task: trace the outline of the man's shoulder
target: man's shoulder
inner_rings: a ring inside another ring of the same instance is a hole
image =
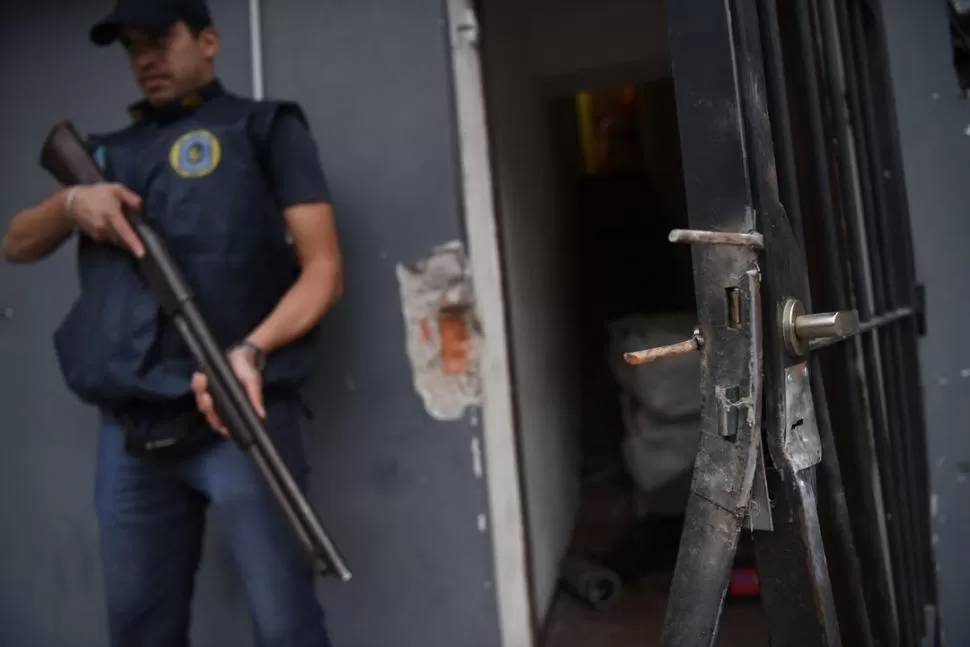
[[[269,112],[276,112],[282,110],[293,110],[302,114],[302,109],[298,101],[280,98],[262,98],[258,99],[234,93],[227,92],[222,98],[223,106],[231,109],[234,108],[258,113]]]
[[[268,139],[274,131],[274,126],[282,120],[298,122],[303,127],[308,127],[308,121],[304,111],[299,103],[294,100],[270,98],[257,99],[233,94],[228,94],[222,98],[225,103],[219,111],[238,111],[246,114],[249,118],[249,124],[255,134],[261,139]]]

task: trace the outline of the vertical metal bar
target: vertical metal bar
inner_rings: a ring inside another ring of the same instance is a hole
[[[874,644],[863,586],[863,576],[845,495],[841,471],[818,362],[814,362],[816,368],[812,375],[813,390],[816,396],[818,429],[823,444],[822,461],[819,470],[819,515],[823,521],[822,529],[832,570],[833,589],[842,622],[843,638],[847,643],[861,646]],[[793,139],[792,135],[779,22],[775,0],[759,0],[758,9],[769,111],[771,122],[780,196],[798,241],[804,246],[805,237],[798,188]],[[806,307],[811,311],[811,303],[806,302]]]
[[[807,365],[803,363],[785,368],[785,393],[777,412],[780,428],[777,433],[766,433],[766,442],[771,458],[771,469],[767,471],[769,488],[776,498],[773,508],[774,531],[755,534],[755,549],[772,645],[780,647],[796,647],[802,645],[836,646],[843,644],[829,580],[827,551],[823,543],[815,492],[815,466],[819,464],[823,448],[819,434]]]
[[[741,328],[732,330],[723,324],[723,311],[714,317],[701,313],[705,341],[701,350],[701,383],[709,388],[702,390],[704,432],[700,439],[686,515],[672,586],[669,594],[661,643],[665,647],[713,645],[746,508],[751,496],[755,466],[761,447],[761,320],[760,283],[753,253],[746,248],[735,248],[726,265],[715,269],[713,277],[700,272],[698,278],[698,297],[710,302],[713,290],[723,294],[719,279],[739,281]],[[744,268],[743,276],[735,275],[730,266]],[[729,397],[724,385],[730,385],[735,394]],[[724,262],[724,251],[717,254]]]
[[[882,176],[887,193],[891,217],[897,221],[896,226],[904,235],[899,241],[900,256],[893,259],[908,281],[916,282],[915,259],[910,235],[911,229],[906,188],[902,180],[903,172],[894,100],[889,73],[888,58],[884,37],[885,29],[882,20],[880,3],[866,3],[871,22],[870,37],[866,40],[867,50],[867,65],[871,71],[869,90],[874,94],[873,103],[880,108],[877,114],[879,120],[878,135],[884,154]],[[914,305],[912,290],[915,286],[908,282],[903,288],[906,292],[906,305]]]
[[[816,467],[821,462],[821,442],[814,412],[806,364],[793,365],[776,321],[785,298],[794,296],[804,301],[810,298],[808,276],[801,236],[796,234],[782,204],[777,180],[772,125],[765,103],[764,56],[755,0],[734,0],[735,55],[738,60],[738,84],[744,122],[752,191],[765,246],[762,270],[765,277],[764,305],[766,325],[764,339],[765,411],[764,441],[771,461],[767,471],[775,500],[773,532],[756,532],[754,537],[762,592],[772,643],[779,646],[810,644],[837,646],[842,644],[820,524],[814,483]],[[799,382],[796,400],[790,398],[795,377]]]
[[[764,52],[765,79],[776,163],[776,174],[780,192],[781,202],[787,213],[793,230],[799,242],[804,243],[804,235],[800,201],[798,195],[797,178],[786,87],[784,65],[775,0],[758,0],[758,10],[762,41],[762,48]]]
[[[869,102],[873,109],[873,124],[876,139],[882,152],[880,180],[886,206],[886,228],[894,234],[891,254],[897,269],[895,295],[899,302],[914,306],[916,282],[905,189],[900,179],[902,171],[897,147],[895,121],[878,8],[867,7],[863,16],[863,7],[857,7],[853,16],[857,32],[864,34],[864,47],[860,53],[860,68],[869,92]],[[929,479],[926,446],[916,352],[917,329],[914,321],[906,321],[895,329],[899,356],[899,377],[907,421],[906,429],[913,466],[914,513],[918,545],[912,548],[921,565],[924,604],[936,604],[936,581],[930,536]]]
[[[873,186],[878,172],[873,166],[878,163],[879,155],[871,120],[872,114],[865,104],[857,72],[858,58],[856,51],[860,34],[851,30],[846,2],[830,4],[835,11],[834,19],[840,36],[846,93],[852,116],[851,137],[862,144],[854,147],[861,182],[865,188],[862,221],[871,252],[872,284],[875,308],[881,312],[898,305],[893,300],[893,270],[889,257],[892,252],[892,244],[885,222],[885,203],[879,190]],[[873,354],[878,353],[877,370],[882,370],[881,381],[885,393],[887,434],[893,439],[892,451],[895,461],[894,478],[901,483],[900,522],[908,549],[906,564],[910,582],[923,582],[920,566],[912,551],[918,540],[918,533],[914,525],[913,501],[910,495],[913,469],[912,462],[912,448],[907,427],[906,398],[899,385],[899,368],[897,358],[896,331],[891,327],[873,334]],[[908,598],[917,627],[924,616],[921,612],[923,604],[913,587],[908,585],[909,594]]]
[[[855,163],[851,128],[847,122],[844,105],[845,85],[843,59],[832,0],[820,0],[815,4],[816,16],[829,85],[830,113],[838,140],[839,168],[845,207],[845,224],[849,238],[854,243],[856,263],[852,263],[860,314],[867,319],[875,315],[875,297],[869,252],[864,229],[858,172]],[[912,567],[907,547],[913,545],[910,530],[905,520],[907,492],[894,473],[904,471],[899,454],[899,442],[895,442],[889,426],[889,417],[878,332],[874,332],[863,340],[857,340],[857,346],[863,355],[877,447],[881,448],[879,469],[884,491],[888,493],[886,524],[897,529],[893,563],[897,605],[900,621],[900,632],[905,644],[912,644],[916,639],[914,610],[911,600],[910,578]]]
[[[689,647],[712,646],[716,637],[725,593],[728,585],[741,531],[741,519],[720,506],[692,493],[689,499],[673,583],[668,599],[661,643],[664,647]]]
[[[906,272],[905,264],[897,262],[905,242],[904,232],[893,226],[889,219],[890,206],[883,174],[885,155],[879,133],[880,127],[876,116],[877,112],[873,99],[873,81],[870,75],[867,52],[869,36],[862,23],[862,6],[857,0],[848,4],[839,3],[839,17],[843,30],[852,35],[846,37],[854,84],[854,94],[857,100],[856,109],[864,135],[876,216],[878,220],[877,232],[886,280],[887,293],[886,304],[881,310],[886,311],[910,305],[908,291],[900,291]]]
[[[872,182],[872,151],[867,145],[866,128],[854,66],[851,34],[842,20],[846,5],[846,0],[835,3],[831,0],[822,0],[822,22],[833,56],[838,59],[839,73],[836,89],[837,93],[832,95],[833,104],[832,109],[843,114],[843,118],[839,120],[841,145],[845,146],[843,164],[851,169],[851,174],[856,201],[856,213],[847,215],[854,220],[855,229],[859,238],[858,245],[863,272],[868,275],[867,282],[871,287],[872,311],[869,318],[892,308],[885,298],[884,290],[887,259],[880,244],[879,229],[875,226],[874,215],[877,210],[876,197]]]
[[[749,501],[761,444],[761,316],[757,250],[740,246],[693,245],[692,251],[698,319],[704,340],[701,375],[702,427],[684,530],[667,607],[661,645],[713,645],[742,521]],[[741,60],[734,29],[740,20],[735,1],[707,5],[701,14],[686,3],[671,3],[667,8],[689,222],[692,229],[744,233],[756,230],[756,214],[739,81]],[[726,287],[739,288],[744,309],[740,328],[727,326],[725,294]],[[737,398],[727,396],[736,390]]]
[[[819,513],[823,520],[823,532],[832,573],[833,582],[843,580],[847,589],[844,600],[840,600],[836,589],[836,599],[843,639],[846,644],[864,646],[875,645],[871,617],[867,604],[863,583],[862,569],[850,520],[850,514],[845,494],[837,449],[835,443],[825,390],[819,366],[819,358],[813,357],[812,362],[811,387],[814,398],[817,422],[822,450],[822,459],[819,469],[819,497],[828,505]],[[830,519],[826,518],[824,511],[829,511]]]
[[[889,401],[895,405],[891,422],[896,429],[894,435],[899,441],[905,472],[900,474],[909,497],[906,518],[913,540],[910,550],[913,583],[911,596],[920,636],[924,634],[924,615],[926,571],[925,548],[929,546],[928,511],[918,486],[924,454],[916,437],[911,409],[912,394],[908,394],[905,369],[903,329],[899,326],[889,326],[883,335],[884,367],[890,374],[887,378]],[[901,249],[909,232],[901,231],[891,223],[882,170],[883,160],[871,91],[872,83],[870,78],[866,53],[867,34],[862,25],[861,7],[857,1],[848,6],[840,3],[839,17],[846,31],[851,30],[852,60],[855,67],[854,81],[871,164],[871,173],[875,202],[879,248],[884,264],[884,303],[893,308],[901,306],[908,297],[905,287],[905,264],[892,261],[905,253]]]
[[[911,412],[912,394],[908,394],[903,354],[904,348],[903,330],[898,326],[889,326],[881,336],[881,347],[886,375],[887,400],[891,413],[889,420],[890,432],[897,444],[894,449],[904,470],[896,476],[902,481],[907,498],[903,501],[903,520],[911,539],[907,553],[909,558],[911,602],[913,610],[914,628],[919,636],[925,635],[926,573],[928,566],[925,556],[929,541],[927,504],[919,494],[918,481],[924,454],[914,437],[914,422]],[[859,119],[864,123],[866,139],[870,150],[869,158],[876,167],[871,170],[875,202],[879,246],[884,262],[884,302],[893,307],[900,305],[901,272],[906,265],[889,260],[901,256],[899,248],[904,243],[906,234],[891,226],[881,168],[881,157],[875,119],[875,112],[868,89],[870,84],[864,50],[866,34],[862,27],[859,3],[854,3],[849,7],[840,3],[839,18],[846,30],[852,29],[854,46],[850,56],[855,65],[855,92],[858,96]]]
[[[919,369],[917,353],[918,328],[915,318],[902,321],[893,331],[896,335],[899,357],[899,377],[907,419],[906,429],[914,468],[911,485],[914,501],[914,519],[917,542],[911,549],[914,557],[922,566],[920,570],[921,581],[913,584],[922,590],[922,603],[936,605],[936,569],[931,534],[930,492],[928,454],[923,419],[921,396],[921,386],[918,381]],[[924,635],[929,628],[923,625]],[[920,619],[926,620],[925,611]]]
[[[773,515],[798,518],[801,522],[785,524],[768,533],[759,533],[756,537],[756,551],[759,575],[762,581],[763,603],[768,620],[771,646],[796,647],[803,645],[834,647],[842,644],[837,617],[828,584],[828,567],[820,533],[808,530],[819,530],[815,494],[814,472],[810,470],[782,474],[775,470],[768,470],[769,490],[778,493],[785,491],[773,508]],[[775,571],[782,566],[804,558],[804,565],[796,571],[790,571],[787,577],[766,578],[762,573],[767,569]],[[815,597],[824,586],[823,596]],[[814,617],[814,622],[803,621]]]
[[[843,445],[852,448],[854,473],[850,473],[855,487],[849,498],[856,502],[854,525],[866,548],[860,556],[866,566],[865,589],[874,621],[872,627],[881,645],[897,645],[894,594],[886,564],[883,534],[884,530],[873,446],[869,441],[871,421],[859,387],[865,388],[864,376],[859,375],[851,345],[844,344],[825,352],[826,363],[833,371],[833,375],[843,387],[839,395],[844,400],[851,418],[838,426]],[[838,197],[829,167],[828,140],[823,119],[824,111],[809,7],[806,0],[800,0],[785,6],[783,16],[792,46],[788,52],[800,72],[793,77],[802,93],[797,104],[804,107],[805,132],[802,141],[813,166],[802,169],[809,187],[808,193],[819,199],[816,211],[823,236],[823,255],[828,261],[819,265],[829,298],[828,306],[837,309],[849,309],[852,305],[843,272],[846,253],[841,243],[833,203]],[[890,543],[897,547],[898,540]]]
[[[807,104],[806,109],[812,140],[812,156],[817,194],[821,197],[819,214],[826,248],[831,262],[823,264],[835,309],[844,310],[850,308],[850,301],[847,295],[843,271],[845,254],[838,234],[837,219],[830,197],[835,195],[828,165],[827,139],[823,122],[823,107],[812,34],[812,24],[806,0],[797,0],[793,3],[796,8],[795,21],[796,34],[801,46],[802,80],[805,85]]]

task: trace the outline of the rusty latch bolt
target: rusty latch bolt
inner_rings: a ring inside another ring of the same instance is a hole
[[[695,328],[691,339],[671,345],[663,346],[637,351],[625,353],[624,358],[627,363],[633,365],[640,365],[652,362],[662,358],[684,355],[694,351],[700,350],[703,346],[703,338],[699,328]]]

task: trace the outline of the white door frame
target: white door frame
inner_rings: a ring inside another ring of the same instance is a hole
[[[478,23],[470,0],[446,0],[460,158],[462,194],[471,272],[484,342],[481,358],[483,393],[482,415],[485,474],[494,564],[495,588],[502,647],[533,647],[534,638],[518,450],[515,424],[504,294],[491,169],[485,102],[478,45]]]

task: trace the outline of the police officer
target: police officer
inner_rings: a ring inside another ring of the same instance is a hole
[[[229,440],[185,343],[164,316],[131,259],[145,251],[122,215],[123,209],[139,209],[159,230],[195,292],[201,310],[295,479],[305,488],[307,466],[299,433],[305,410],[297,393],[311,369],[313,334],[320,320],[341,295],[341,264],[329,196],[314,142],[299,107],[292,103],[248,100],[229,93],[213,74],[219,38],[203,0],[120,0],[111,14],[90,31],[95,45],[121,42],[145,99],[130,108],[131,123],[117,132],[89,137],[87,145],[110,182],[65,188],[13,217],[2,243],[6,259],[19,263],[44,259],[77,232],[81,294],[55,333],[57,356],[68,385],[81,399],[98,407],[102,418],[95,489],[111,644],[120,647],[175,647],[187,645],[193,582],[200,556],[207,508],[228,541],[255,623],[258,644],[267,647],[325,647],[329,643],[310,570],[272,495],[245,455]]]

